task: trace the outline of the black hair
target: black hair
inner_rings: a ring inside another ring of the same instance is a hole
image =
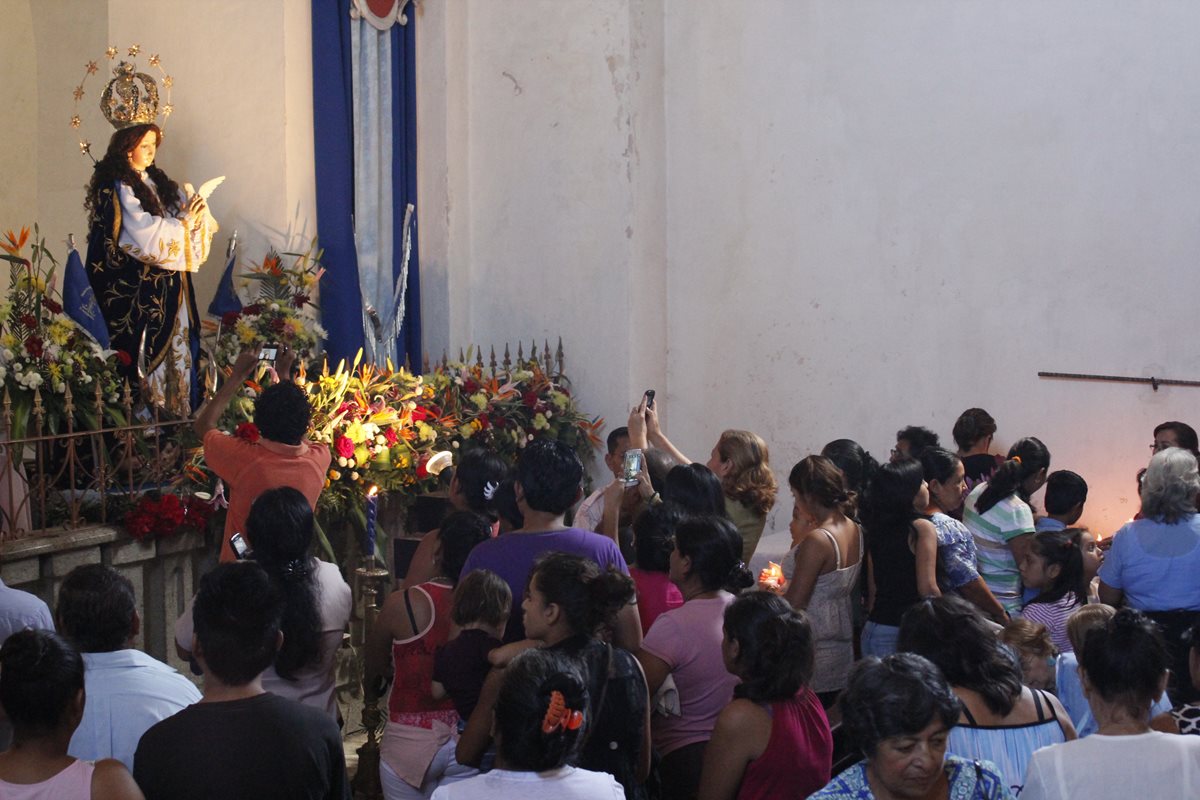
[[[64,720],[74,699],[84,687],[84,665],[82,657],[65,638],[51,631],[26,629],[10,635],[0,649],[0,704],[13,726],[17,738],[44,736],[56,732]]]
[[[948,730],[956,725],[961,714],[962,704],[935,665],[925,658],[914,653],[898,652],[881,659],[870,655],[856,663],[849,673],[848,684],[839,701],[844,728],[850,740],[869,758],[873,757],[880,742],[888,738],[917,735],[933,721],[940,721]]]
[[[147,213],[160,217],[174,216],[182,210],[179,185],[172,180],[153,162],[146,171],[157,189],[152,190],[140,177],[129,161],[129,155],[138,145],[147,133],[153,130],[156,134],[156,147],[161,145],[163,137],[162,131],[157,124],[149,123],[130,126],[118,130],[113,133],[104,156],[95,163],[85,196],[85,208],[88,212],[88,225],[95,223],[100,204],[100,195],[106,190],[111,191],[115,182],[123,182],[129,187]]]
[[[1049,469],[1051,458],[1049,451],[1041,441],[1034,437],[1027,437],[1019,440],[1010,448],[1007,460],[1000,464],[992,475],[975,503],[975,512],[982,515],[987,512],[1001,500],[1015,493],[1022,500],[1028,504],[1030,497],[1024,486],[1025,481],[1043,469]]]
[[[896,442],[905,441],[909,442],[908,457],[919,458],[922,451],[926,448],[940,446],[940,440],[938,434],[927,428],[920,426],[907,426],[896,433]]]
[[[498,753],[506,768],[521,771],[542,772],[555,769],[575,760],[591,720],[587,718],[590,698],[578,663],[564,654],[551,650],[532,649],[523,652],[513,659],[505,670],[494,711]],[[547,734],[543,729],[554,691],[560,693],[567,709],[578,711],[584,716],[583,724],[574,730],[560,725]]]
[[[736,592],[754,584],[753,576],[741,558],[743,546],[742,537],[734,525],[726,518],[713,515],[690,517],[677,526],[675,536],[675,545],[681,555],[691,559],[691,574],[698,578],[704,591],[715,591],[723,588]]]
[[[727,640],[738,643],[739,649],[736,664],[742,683],[735,688],[735,696],[762,703],[791,698],[812,679],[815,646],[811,627],[804,613],[793,609],[785,599],[771,592],[757,590],[741,594],[724,612],[724,634]]]
[[[675,530],[685,517],[684,511],[672,504],[664,503],[648,505],[633,521],[634,544],[636,552],[636,564],[639,569],[651,572],[669,573],[669,558],[674,545]]]
[[[471,551],[475,546],[491,537],[492,523],[485,517],[470,511],[458,511],[450,514],[443,521],[438,533],[440,541],[442,574],[452,582],[456,583]]]
[[[503,458],[487,448],[477,446],[467,449],[461,453],[454,474],[469,510],[486,516],[493,522],[499,519],[498,505],[496,495],[500,486],[509,474],[510,466]]]
[[[913,523],[922,515],[914,508],[914,501],[924,479],[924,475],[920,462],[911,458],[904,458],[897,461],[880,465],[864,497],[861,511],[863,523],[869,536],[885,536],[901,530],[909,537],[914,531]]]
[[[1067,470],[1059,470],[1049,474],[1046,482],[1043,503],[1044,508],[1047,514],[1056,515],[1063,515],[1069,513],[1072,509],[1086,501],[1088,493],[1088,486],[1085,480],[1075,472]]]
[[[511,474],[503,480],[498,487],[494,498],[495,508],[498,517],[506,523],[509,530],[518,530],[524,527],[524,517],[520,510],[515,493],[515,481]]]
[[[1044,559],[1046,567],[1059,566],[1058,574],[1030,603],[1056,603],[1069,593],[1073,593],[1078,604],[1086,604],[1088,596],[1088,585],[1084,571],[1081,536],[1084,530],[1078,528],[1068,528],[1063,530],[1036,532],[1030,545],[1034,554]]]
[[[953,427],[952,436],[961,451],[969,451],[979,440],[995,435],[997,428],[994,418],[983,408],[970,408],[961,413]]]
[[[870,484],[879,465],[876,459],[856,442],[849,439],[838,439],[830,442],[822,448],[821,454],[831,460],[842,472],[846,482],[847,489],[861,495]]]
[[[194,632],[200,646],[202,658],[207,670],[225,684],[232,686],[246,685],[273,664],[275,659],[285,600],[263,568],[251,560],[233,563],[221,564],[203,577],[193,607]]]
[[[961,461],[957,455],[941,447],[931,447],[923,450],[919,458],[924,478],[928,482],[936,481],[939,483],[944,484],[952,477]]]
[[[512,610],[512,592],[506,581],[494,572],[483,569],[476,569],[464,576],[457,584],[454,591],[451,618],[456,625],[482,624],[494,626],[504,625]]]
[[[133,633],[133,626],[136,613],[136,600],[134,588],[130,580],[111,567],[99,564],[89,564],[74,568],[66,577],[59,591],[56,612],[56,620],[59,630],[82,653],[112,652],[126,648]]]
[[[662,496],[664,500],[674,503],[689,514],[713,514],[723,516],[727,515],[724,490],[720,480],[705,464],[693,463],[673,466],[666,475]]]
[[[607,451],[609,455],[614,454],[618,448],[621,438],[629,439],[629,429],[625,426],[620,426],[609,432],[606,439]]]
[[[1091,685],[1106,702],[1121,704],[1133,718],[1144,720],[1152,703],[1157,699],[1161,680],[1172,660],[1157,625],[1138,610],[1122,607],[1104,626],[1091,629],[1087,634],[1080,665]]]
[[[1022,692],[1020,667],[1012,652],[998,639],[976,608],[967,601],[954,595],[944,595],[940,597],[921,600],[904,613],[900,627],[897,649],[918,654],[928,659],[939,668],[947,681],[953,686],[960,686],[979,693],[990,711],[1000,716],[1008,716]]]
[[[281,381],[266,387],[254,403],[254,423],[263,437],[282,444],[296,445],[300,443],[308,429],[312,413],[308,398],[304,390],[291,381]]]
[[[1188,450],[1200,460],[1200,443],[1195,429],[1188,424],[1178,421],[1166,421],[1155,427],[1153,433],[1156,438],[1161,431],[1168,430],[1174,432],[1178,447]]]
[[[540,438],[529,443],[520,454],[517,465],[516,480],[520,485],[527,505],[533,510],[554,514],[564,514],[575,503],[578,496],[583,475],[583,466],[577,454],[566,444],[556,439]]]
[[[246,520],[246,530],[251,542],[255,562],[268,574],[285,602],[280,628],[284,635],[283,643],[276,656],[274,671],[285,680],[296,681],[300,670],[319,662],[321,655],[322,621],[318,605],[319,588],[315,572],[316,564],[310,552],[314,536],[314,520],[312,508],[303,494],[293,487],[278,487],[261,493],[252,504]]]
[[[634,599],[636,591],[631,578],[610,566],[603,572],[593,560],[561,552],[550,552],[537,559],[530,573],[529,586],[536,579],[538,588],[547,602],[559,605],[573,634],[592,636],[603,626],[611,625],[620,611]]]
[[[853,515],[857,504],[857,494],[847,487],[844,474],[830,458],[818,455],[810,455],[801,460],[792,468],[788,479],[790,487],[802,496],[810,498],[822,507],[840,511],[847,516]]]
[[[651,447],[644,450],[643,455],[646,471],[650,479],[652,488],[661,495],[666,492],[666,476],[673,467],[677,465],[677,461],[665,450]]]

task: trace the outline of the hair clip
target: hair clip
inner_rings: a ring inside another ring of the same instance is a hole
[[[542,733],[551,734],[558,730],[569,731],[576,731],[582,726],[583,720],[582,712],[570,709],[566,704],[563,694],[558,689],[551,692],[549,704],[542,723]]]
[[[1022,460],[1020,456],[1019,455],[1015,455],[1011,457],[1011,460],[1020,465],[1022,464]]]
[[[493,499],[499,487],[499,483],[491,481],[485,483],[482,493],[484,498],[484,499],[489,501]]]

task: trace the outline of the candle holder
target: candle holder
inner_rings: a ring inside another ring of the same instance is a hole
[[[361,564],[355,571],[355,583],[358,590],[358,605],[362,622],[362,641],[358,643],[361,655],[359,677],[364,699],[362,714],[362,723],[367,735],[367,741],[357,749],[358,765],[352,785],[355,798],[367,800],[376,800],[383,797],[379,774],[380,760],[380,738],[386,719],[379,707],[381,698],[367,687],[365,650],[378,615],[380,598],[386,596],[390,579],[390,571],[371,553],[363,557]]]

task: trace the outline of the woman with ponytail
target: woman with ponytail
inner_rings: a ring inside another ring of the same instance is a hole
[[[852,518],[858,520],[858,503],[873,479],[879,465],[876,459],[856,442],[849,439],[837,439],[828,443],[822,448],[821,455],[831,460],[842,473],[847,491],[853,493],[856,498],[855,504],[847,514]]]
[[[592,700],[577,661],[554,649],[532,650],[519,653],[504,670],[494,672],[498,687],[488,717],[495,734],[497,750],[496,767],[488,773],[435,789],[432,800],[621,800],[625,795],[620,784],[609,774],[571,766],[592,736]]]
[[[1195,797],[1200,783],[1200,739],[1151,730],[1148,720],[1151,706],[1165,691],[1171,658],[1155,623],[1135,609],[1121,609],[1101,628],[1089,631],[1078,668],[1084,691],[1098,725],[1097,734],[1039,750],[1031,758],[1020,800],[1042,800],[1046,798],[1120,798],[1137,797],[1174,798]]]
[[[831,460],[822,456],[808,456],[796,464],[788,478],[795,502],[791,528],[793,546],[782,560],[782,571],[788,582],[784,596],[793,608],[807,611],[815,649],[815,666],[811,684],[826,708],[832,705],[839,691],[845,688],[847,674],[854,659],[853,645],[852,594],[860,575],[864,546],[862,529],[849,515],[856,503],[855,494],[847,489],[842,473]]]
[[[656,714],[652,719],[654,747],[661,757],[660,773],[664,799],[696,798],[705,748],[720,712],[730,700],[737,678],[725,671],[722,653],[724,613],[738,591],[753,584],[753,578],[741,557],[741,541],[737,530],[728,519],[711,515],[687,520],[676,527],[675,546],[670,555],[670,578],[682,593],[684,604],[659,616],[649,630],[637,655],[645,673],[651,695],[655,695],[670,676],[677,691],[679,714],[666,716]]]
[[[115,800],[142,800],[143,794],[122,763],[112,758],[92,762],[75,759],[67,754],[69,743],[82,718],[85,704],[83,659],[65,639],[50,631],[23,630],[8,637],[0,650],[0,706],[12,725],[14,734],[11,747],[0,755],[0,797],[10,800],[90,800],[95,797]]]
[[[339,721],[335,692],[334,664],[352,609],[352,594],[337,565],[316,559],[311,553],[315,530],[312,510],[303,494],[290,486],[265,491],[253,502],[246,520],[246,531],[254,545],[251,557],[266,571],[286,599],[281,627],[284,640],[273,666],[263,674],[263,686],[269,692],[325,710],[335,721]],[[175,639],[181,655],[191,646],[193,630],[192,610],[190,605],[175,623]]]
[[[971,532],[977,545],[979,573],[993,594],[1010,616],[1019,611],[1022,603],[1022,588],[1019,565],[1025,557],[1035,530],[1030,498],[1046,481],[1051,457],[1045,445],[1038,438],[1028,437],[1019,440],[1010,448],[1007,460],[998,466],[988,481],[975,487],[966,498],[963,510],[963,522]]]
[[[492,527],[492,537],[500,533],[501,484],[508,479],[511,468],[499,455],[482,446],[475,446],[467,449],[460,454],[446,494],[452,511],[469,511],[487,519]],[[409,568],[401,583],[404,588],[414,587],[437,576],[437,556],[438,538],[435,530],[424,534],[411,559]]]
[[[812,631],[805,616],[773,593],[755,591],[742,595],[725,610],[722,652],[727,670],[742,680],[734,692],[735,699],[720,713],[705,757],[701,783],[700,800],[802,800],[825,785],[830,778],[833,747],[829,723],[820,702],[810,686],[814,655]]]
[[[522,604],[526,637],[549,650],[560,652],[578,663],[591,699],[587,710],[591,729],[584,738],[577,763],[585,769],[611,773],[623,787],[626,800],[640,800],[647,796],[643,784],[650,770],[650,709],[646,680],[636,659],[626,650],[608,644],[600,635],[615,624],[617,614],[634,600],[634,584],[630,578],[612,567],[602,572],[594,561],[562,552],[551,552],[539,558],[532,569]],[[483,724],[491,725],[487,713],[476,710],[463,737],[463,750]]]

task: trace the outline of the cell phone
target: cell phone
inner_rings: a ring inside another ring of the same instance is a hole
[[[251,553],[249,545],[240,532],[233,534],[230,540],[230,546],[234,553],[236,561],[244,560],[250,557]]]
[[[626,451],[623,462],[622,471],[622,478],[626,485],[636,485],[638,481],[638,474],[641,472],[643,463],[643,450],[634,448]]]
[[[654,389],[647,389],[644,394],[647,408],[654,408],[655,396],[656,393]]]
[[[278,345],[266,345],[261,349],[258,360],[267,362],[274,363],[277,357],[278,351]]]

